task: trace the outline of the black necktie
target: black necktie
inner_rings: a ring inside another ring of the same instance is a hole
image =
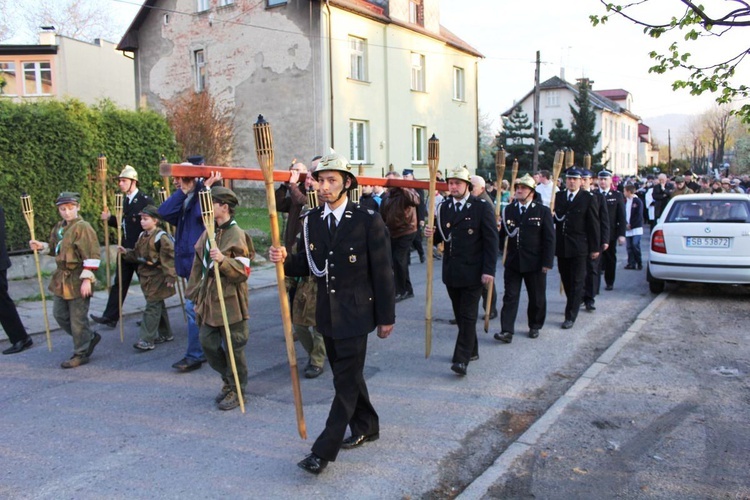
[[[456,206],[456,212],[460,212],[462,207],[462,202],[460,201],[455,204]]]
[[[571,202],[573,201],[574,195],[573,193],[569,193],[568,197],[568,201]]]
[[[521,216],[523,216],[524,215],[526,210],[526,206],[521,206],[520,211]]]
[[[328,216],[328,225],[327,223],[329,234],[332,239],[335,234],[336,228],[337,226],[335,217],[333,213],[334,212],[330,212]]]

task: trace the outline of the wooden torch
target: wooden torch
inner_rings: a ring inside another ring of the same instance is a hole
[[[425,309],[425,358],[429,357],[431,351],[432,335],[432,298],[434,257],[433,252],[434,236],[432,233],[427,239],[427,268],[426,296]],[[436,206],[435,202],[436,196],[436,181],[439,159],[439,141],[434,133],[428,142],[429,193],[428,198],[429,200],[427,222],[427,227],[434,230],[434,223]]]
[[[46,302],[46,297],[44,289],[38,252],[35,248],[33,251],[41,297],[44,317],[47,345],[50,352],[52,351],[52,347]],[[21,197],[22,212],[29,228],[31,240],[36,240],[35,231],[34,214],[31,197],[25,192]]]
[[[257,158],[263,173],[270,221],[272,245],[277,248],[282,246],[278,222],[278,216],[276,206],[273,174],[274,166],[274,157],[273,142],[270,124],[259,114],[257,122],[253,124],[253,128]],[[306,426],[304,418],[296,355],[293,337],[290,307],[286,289],[283,262],[276,262],[276,270],[278,293],[288,360],[289,363],[299,436],[303,439],[307,438]]]
[[[118,285],[118,299],[119,321],[121,342],[124,342],[124,327],[122,319],[123,294],[122,287],[122,275],[121,260],[122,258],[119,249],[122,243],[122,229],[123,207],[123,193],[115,193],[115,214],[117,225],[117,244],[118,248],[117,259]]]
[[[102,212],[108,212],[107,189],[107,158],[102,153],[98,158],[97,172],[101,184],[102,196]],[[110,255],[109,240],[109,220],[104,220],[104,235],[105,253],[107,289],[109,292],[111,285]]]

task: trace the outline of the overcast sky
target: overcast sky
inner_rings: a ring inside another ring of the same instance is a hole
[[[498,116],[533,88],[535,51],[541,51],[541,81],[560,74],[564,66],[566,80],[573,83],[582,75],[594,81],[594,89],[624,88],[633,95],[633,112],[645,120],[665,114],[699,114],[712,107],[714,98],[709,95],[694,97],[685,90],[672,91],[671,82],[686,73],[671,72],[663,75],[649,74],[648,69],[653,63],[647,54],[652,50],[664,50],[674,38],[654,40],[641,33],[643,29],[615,16],[604,26],[593,27],[588,19],[590,14],[602,14],[606,11],[599,0],[440,0],[441,24],[480,51],[486,57],[480,63],[479,102],[481,112],[488,115],[498,127]],[[716,62],[716,55],[723,56],[748,45],[736,30],[718,39],[683,44],[700,60]],[[650,0],[638,13],[649,20],[663,22],[680,13],[682,4],[677,0]],[[136,0],[107,0],[113,7],[125,29],[142,3]],[[733,4],[722,0],[703,0],[709,12]],[[747,83],[750,79],[750,61],[746,61],[746,68],[740,69],[736,81]]]

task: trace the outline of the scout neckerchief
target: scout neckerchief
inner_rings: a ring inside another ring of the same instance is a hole
[[[204,279],[209,269],[214,265],[214,261],[210,257],[210,240],[207,233],[206,241],[205,242],[203,255],[202,262],[203,267],[202,272],[202,279]],[[218,233],[224,230],[237,224],[233,217],[229,222],[224,224],[221,226],[215,226],[215,234],[220,234]]]
[[[64,234],[68,229],[81,220],[79,216],[70,223],[63,221],[57,232],[57,237],[58,239],[55,248],[55,255],[59,255],[59,251],[60,251]]]

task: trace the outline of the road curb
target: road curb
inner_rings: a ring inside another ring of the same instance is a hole
[[[584,389],[590,385],[596,378],[616,357],[620,352],[644,327],[651,316],[669,296],[669,292],[663,292],[655,297],[638,315],[636,319],[624,333],[609,346],[599,357],[576,381],[569,389],[548,408],[542,416],[538,419],[501,454],[492,465],[466,487],[456,498],[463,500],[482,498],[495,483],[510,470],[517,459],[521,457],[540,441],[542,437],[558,419],[570,403],[576,400]]]

